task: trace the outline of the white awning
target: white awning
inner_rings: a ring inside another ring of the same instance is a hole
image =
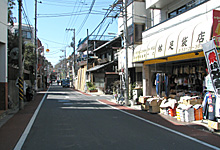
[[[144,39],[146,40],[143,40],[148,42],[143,43],[141,47],[141,51],[139,46],[137,47],[137,51],[135,54],[135,59],[132,61],[135,62],[143,61],[147,60],[173,55],[188,53],[188,52],[193,51],[201,50],[202,48],[201,44],[205,43],[210,40],[211,35],[212,23],[213,22],[208,21],[200,23],[191,25],[186,24],[187,28],[180,30],[185,25],[177,26],[176,28],[176,26],[171,29],[167,31],[162,31],[155,34]],[[150,40],[153,39],[155,40]]]
[[[164,56],[165,54],[166,46],[167,36],[164,36],[158,40],[157,43],[155,55],[155,58]]]
[[[191,50],[192,38],[194,26],[190,26],[186,28],[181,31],[179,35],[177,49],[177,53],[182,53],[187,52]]]
[[[197,24],[193,32],[192,46],[192,50],[197,50],[202,49],[202,45],[200,44],[203,44],[209,41],[210,41],[211,33],[212,23],[210,22],[201,22],[203,23],[199,23],[198,26]]]

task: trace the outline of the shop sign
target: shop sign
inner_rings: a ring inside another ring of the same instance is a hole
[[[193,34],[192,46],[192,50],[198,50],[202,49],[202,44],[203,44],[209,41],[211,36],[211,22],[205,22],[198,24],[195,28]]]
[[[215,36],[220,35],[220,11],[217,10],[213,10],[213,36]]]
[[[149,43],[145,43],[147,44],[143,44],[141,47],[141,51],[140,53],[141,57],[141,60],[146,60],[147,58],[147,50]]]
[[[140,53],[142,45],[139,45],[135,48],[134,53],[133,62],[136,62],[140,60]]]
[[[167,39],[166,47],[165,56],[172,55],[176,54],[177,44],[178,37],[179,33],[177,32],[175,32],[170,35],[169,36]]]
[[[183,29],[180,33],[178,40],[178,44],[177,53],[182,53],[187,52],[191,50],[191,46],[192,38],[193,29],[192,27],[188,27],[190,28]]]
[[[140,52],[140,56],[139,60],[141,61],[146,59],[146,51],[145,50],[141,50]]]
[[[166,36],[162,38],[160,38],[157,42],[156,50],[155,57],[155,58],[164,56],[165,55],[165,51],[166,47],[165,48],[167,36]]]
[[[151,41],[147,49],[146,55],[146,59],[151,59],[155,57],[156,45],[156,40],[152,40],[154,41]]]
[[[220,64],[217,50],[215,45],[214,40],[212,40],[204,44],[202,44],[203,50],[205,57],[208,70],[211,78],[215,93],[217,96],[218,97],[216,101],[216,117],[220,117]]]

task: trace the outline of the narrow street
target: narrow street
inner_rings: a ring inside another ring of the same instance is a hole
[[[103,103],[104,101],[111,97],[105,96],[88,96],[68,88],[63,88],[60,86],[53,86],[49,89],[47,98],[43,102],[29,133],[25,139],[23,135],[17,145],[20,145],[22,150],[32,150],[65,149],[110,149],[108,150],[117,149],[173,149],[217,149],[219,148],[187,136],[178,132],[168,131],[168,130],[149,123],[139,117],[135,117],[129,113],[125,113],[126,111],[119,109],[121,108],[115,109],[114,105],[110,106]],[[216,138],[220,138],[217,135]]]

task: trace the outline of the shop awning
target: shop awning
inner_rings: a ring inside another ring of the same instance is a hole
[[[155,58],[162,57],[165,55],[166,46],[167,36],[165,36],[161,37],[159,40],[158,38],[157,44],[157,48],[155,52]]]
[[[184,27],[185,26],[181,26],[182,28],[178,27],[173,27],[173,29],[168,31],[164,31],[158,32],[155,36],[155,34],[144,39],[146,40],[143,40],[148,42],[143,43],[142,46],[141,51],[138,46],[137,49],[137,53],[135,55],[136,59],[133,60],[133,62],[141,62],[150,60],[155,59],[160,59],[160,57],[162,61],[169,56],[173,56],[182,54],[186,54],[191,52],[200,51],[202,50],[202,44],[205,43],[210,40],[211,34],[212,22],[202,22],[183,28]],[[139,59],[144,57],[142,57],[143,53],[146,53],[146,57],[143,59]],[[159,38],[154,38],[157,37]],[[140,52],[138,53],[139,50]]]
[[[198,52],[197,50],[197,52],[185,53],[186,54],[176,55],[170,56],[162,58],[148,60],[144,62],[144,65],[147,65],[161,63],[172,62],[182,60],[192,59],[204,57],[204,55],[203,51]]]
[[[139,61],[140,60],[139,56],[140,58],[140,53],[142,45],[138,45],[135,49],[134,52],[133,61]]]
[[[177,53],[184,53],[190,51],[191,51],[191,47],[192,39],[193,31],[195,27],[194,26],[190,26],[188,27],[183,29],[179,34],[178,42],[177,47]]]
[[[93,72],[103,68],[115,62],[113,61],[107,63],[106,64],[98,65],[94,67],[87,70],[86,72]]]

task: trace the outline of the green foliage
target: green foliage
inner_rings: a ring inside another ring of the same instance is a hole
[[[90,87],[88,88],[91,92],[91,90],[97,90],[97,88],[95,87]]]
[[[95,87],[95,85],[91,82],[87,82],[86,85],[87,83],[87,87]]]
[[[8,24],[9,22],[12,26],[14,22],[15,17],[14,19],[13,15],[12,10],[14,8],[15,4],[14,0],[8,0]]]
[[[24,67],[27,71],[28,70],[32,71],[35,61],[34,49],[34,45],[31,43],[29,43],[25,45],[24,60]]]
[[[96,86],[91,82],[87,82],[86,85],[87,83],[88,90],[97,90]]]
[[[9,64],[18,65],[18,60],[12,60],[10,56],[10,53],[12,49],[18,47],[16,48],[20,47],[17,45],[19,44],[18,41],[19,41],[18,39],[18,35],[16,34],[11,33],[10,29],[9,31],[8,29],[8,56],[9,56],[8,58],[8,62]],[[23,41],[22,43],[22,54],[24,54],[25,49],[25,45]]]

